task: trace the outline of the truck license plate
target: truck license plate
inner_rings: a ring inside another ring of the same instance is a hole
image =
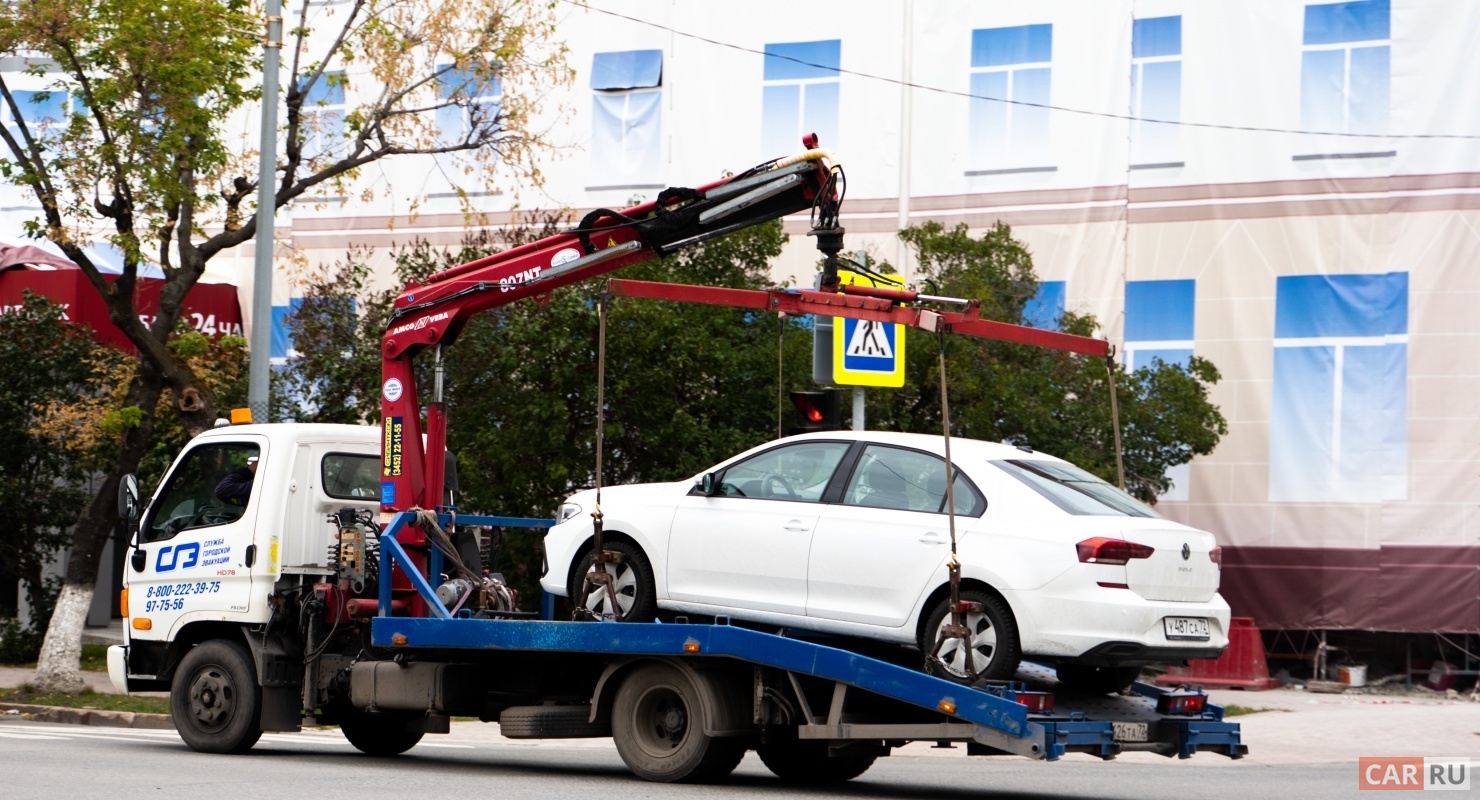
[[[1115,741],[1128,742],[1143,742],[1148,741],[1148,722],[1113,722],[1113,736]]]
[[[1164,620],[1165,637],[1170,640],[1210,640],[1210,630],[1209,621],[1205,618],[1167,617]]]

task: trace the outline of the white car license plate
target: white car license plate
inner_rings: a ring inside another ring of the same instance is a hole
[[[1148,723],[1144,722],[1113,722],[1113,737],[1115,741],[1128,742],[1144,742],[1149,740]]]
[[[1165,637],[1170,640],[1210,640],[1210,628],[1208,618],[1166,617],[1164,621]]]

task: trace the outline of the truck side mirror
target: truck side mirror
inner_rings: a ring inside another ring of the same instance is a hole
[[[138,481],[134,474],[130,473],[125,475],[120,482],[118,492],[118,502],[119,516],[127,523],[137,523],[140,514]]]
[[[699,484],[700,492],[706,496],[714,496],[718,490],[718,482],[715,473],[706,473],[700,477]]]

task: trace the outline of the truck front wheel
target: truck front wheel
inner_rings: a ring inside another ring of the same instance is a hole
[[[353,711],[340,718],[341,729],[347,740],[360,751],[370,756],[387,757],[401,754],[415,746],[423,737],[423,732],[410,730],[407,724],[408,720],[405,716],[390,714],[369,714],[362,711]]]
[[[669,664],[652,663],[638,667],[622,682],[615,695],[612,711],[612,735],[620,755],[629,768],[640,777],[655,782],[706,782],[723,778],[737,767],[746,752],[745,740],[738,738],[709,736],[704,733],[706,723],[701,691],[683,672]]]
[[[241,753],[250,749],[261,737],[260,722],[261,692],[256,680],[251,656],[241,644],[218,639],[205,642],[194,647],[185,655],[176,670],[171,687],[171,707],[173,722],[183,741],[195,751],[214,753]]]

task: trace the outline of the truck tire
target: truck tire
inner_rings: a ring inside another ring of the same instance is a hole
[[[877,757],[873,755],[859,756],[829,757],[828,742],[821,740],[799,741],[793,732],[788,735],[770,735],[766,743],[756,747],[757,753],[763,763],[776,777],[789,784],[802,785],[820,785],[845,782],[861,775],[873,765]]]
[[[362,752],[373,757],[388,757],[401,754],[415,746],[423,737],[423,732],[410,730],[407,725],[408,719],[404,715],[392,714],[371,714],[357,710],[346,714],[340,720],[340,727],[349,743]]]
[[[1126,691],[1139,676],[1142,669],[1138,666],[1128,667],[1095,667],[1064,663],[1056,666],[1057,679],[1067,688],[1081,693],[1097,695],[1107,695]]]
[[[593,723],[589,721],[591,709],[590,705],[568,705],[564,706],[515,706],[503,710],[498,718],[501,736],[513,739],[538,739],[591,738],[611,736],[610,726],[601,722]]]
[[[622,759],[635,774],[649,781],[702,783],[721,779],[733,771],[743,758],[746,748],[745,740],[737,737],[712,737],[705,734],[705,707],[698,687],[680,670],[670,664],[650,663],[638,667],[623,680],[615,695],[612,711],[612,736]]]
[[[643,551],[635,545],[624,540],[604,541],[604,549],[622,554],[622,562],[607,567],[615,569],[618,610],[608,608],[609,598],[594,593],[586,602],[586,607],[599,618],[604,614],[622,612],[622,622],[649,622],[656,618],[657,610],[655,583],[651,563]],[[588,551],[572,574],[569,597],[573,605],[580,603],[585,575],[592,570],[592,557]]]
[[[177,731],[188,746],[199,752],[234,754],[248,751],[260,738],[261,689],[258,685],[251,656],[241,643],[217,639],[199,644],[189,650],[176,669],[171,686],[170,699],[172,717]]]

